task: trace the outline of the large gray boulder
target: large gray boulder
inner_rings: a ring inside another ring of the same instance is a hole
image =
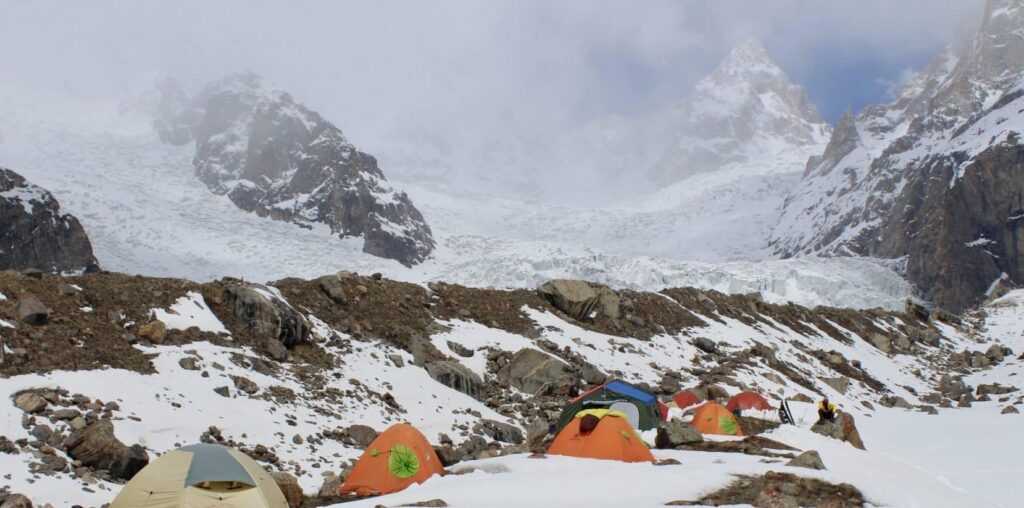
[[[88,426],[82,431],[72,435],[68,444],[68,455],[85,466],[108,471],[113,478],[128,480],[149,463],[148,453],[140,445],[127,446],[115,437],[112,421],[103,419]]]
[[[47,322],[49,315],[49,311],[43,303],[37,298],[33,296],[24,296],[18,300],[15,310],[19,320],[30,325],[42,325]]]
[[[424,366],[429,375],[436,381],[453,389],[475,398],[479,398],[485,392],[485,386],[482,379],[475,373],[456,361],[452,360],[433,360],[426,363]]]
[[[689,444],[703,442],[703,436],[701,432],[688,423],[677,420],[670,420],[658,429],[655,441],[655,444],[658,449],[673,449],[679,446]]]
[[[253,337],[259,340],[273,339],[279,341],[286,346],[293,346],[307,341],[311,330],[309,323],[304,316],[267,286],[256,284],[234,283],[226,287],[229,305],[235,317]]]
[[[591,319],[591,315],[597,312],[611,319],[618,319],[621,315],[621,300],[615,292],[604,286],[583,281],[575,280],[558,279],[547,282],[538,287],[538,294],[567,315],[576,320],[582,321]]]
[[[525,348],[518,351],[507,364],[498,371],[499,380],[507,381],[512,386],[528,394],[537,394],[544,387],[574,386],[577,382],[572,367],[560,359],[548,354],[532,348]]]

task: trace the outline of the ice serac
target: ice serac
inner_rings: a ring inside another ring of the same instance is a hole
[[[97,267],[90,241],[79,221],[73,215],[61,213],[60,205],[50,192],[29,182],[13,171],[0,167],[0,270],[12,269],[21,270],[30,268],[50,272],[66,272],[79,271]]]
[[[788,199],[771,239],[774,249],[781,255],[863,255],[893,258],[907,257],[907,275],[934,303],[958,311],[982,300],[995,279],[1006,278],[1018,283],[1024,280],[1024,147],[1021,140],[1024,119],[1024,0],[989,0],[980,30],[971,38],[946,49],[922,73],[904,85],[894,103],[869,107],[857,115],[843,115],[825,152],[809,161],[803,181]]]
[[[772,60],[758,41],[751,39],[738,44],[711,74],[698,83],[693,93],[677,106],[672,138],[661,159],[650,171],[650,176],[660,184],[668,184],[696,174],[710,172],[732,163],[741,163],[772,157],[789,149],[824,143],[828,136],[829,127],[801,87],[792,83],[784,72]]]
[[[193,133],[196,145],[194,164],[196,175],[215,193],[226,195],[239,207],[262,216],[310,227],[321,223],[343,237],[362,236],[364,253],[397,260],[407,266],[422,262],[435,247],[430,228],[405,193],[395,190],[385,178],[374,157],[356,149],[334,125],[253,74],[238,74],[211,85],[188,107],[183,106],[172,87],[162,103],[171,120],[163,122],[170,142],[188,138],[178,127],[192,114],[199,118]]]

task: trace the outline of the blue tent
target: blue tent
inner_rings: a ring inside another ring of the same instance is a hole
[[[639,430],[646,430],[658,427],[661,421],[657,404],[657,398],[652,394],[624,381],[618,380],[613,380],[583,393],[571,401],[563,410],[559,419],[559,430],[569,423],[578,412],[584,409],[598,407],[607,407],[616,402],[627,402],[636,406],[639,413]]]

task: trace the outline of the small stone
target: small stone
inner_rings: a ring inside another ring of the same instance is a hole
[[[278,340],[274,339],[267,339],[263,341],[263,349],[271,358],[277,361],[282,361],[286,359],[288,352],[287,348]]]
[[[58,421],[72,420],[77,417],[81,414],[77,409],[71,408],[62,408],[54,411],[51,416],[51,419]]]
[[[300,445],[304,443],[304,441],[303,437],[299,434],[295,434],[292,439],[293,443],[297,445]]]
[[[46,408],[47,402],[37,394],[33,392],[26,392],[19,395],[15,399],[15,406],[27,413],[32,414],[40,412]]]
[[[70,296],[76,294],[78,291],[73,286],[63,281],[57,284],[57,289],[58,293],[64,296]]]
[[[1019,411],[1016,407],[1011,405],[1012,406],[1006,406],[1001,412],[1001,414],[1017,414],[1020,412]]]
[[[388,359],[392,361],[396,367],[401,368],[405,366],[405,362],[401,355],[397,354],[389,354]]]
[[[163,344],[166,337],[166,326],[161,320],[153,320],[148,323],[140,326],[137,330],[137,333],[139,337],[154,344]]]
[[[230,391],[228,386],[222,386],[214,389],[213,391],[218,394],[224,397],[229,397]]]
[[[236,389],[250,395],[254,394],[259,391],[259,386],[254,382],[249,379],[242,376],[230,376],[233,382]]]
[[[189,357],[185,357],[179,360],[178,365],[186,370],[190,370],[194,371],[199,369],[196,359],[190,356]]]
[[[75,430],[82,430],[88,425],[86,420],[81,416],[71,419],[70,424],[71,428]]]
[[[49,316],[49,311],[41,301],[33,296],[25,296],[18,301],[15,311],[19,320],[27,324],[37,326],[45,324]]]
[[[825,470],[826,468],[818,452],[814,450],[808,450],[787,462],[786,466],[799,467],[818,470]]]

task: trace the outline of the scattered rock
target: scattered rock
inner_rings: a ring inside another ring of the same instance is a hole
[[[431,507],[442,508],[450,506],[446,502],[440,499],[432,499],[432,500],[417,502],[407,504],[397,505],[400,507]]]
[[[325,498],[330,498],[338,495],[341,487],[345,480],[345,476],[335,474],[331,473],[324,477],[324,480],[318,492],[318,497]]]
[[[356,424],[350,426],[346,429],[346,433],[353,442],[364,449],[372,443],[375,438],[379,435],[378,432],[371,427],[364,425]]]
[[[695,443],[703,442],[703,434],[688,423],[685,423],[678,420],[670,420],[657,430],[655,444],[658,449],[673,449],[681,445]]]
[[[21,494],[12,494],[5,498],[0,505],[0,508],[33,508],[33,505],[30,499]]]
[[[892,348],[891,339],[887,336],[877,333],[872,335],[870,341],[873,346],[880,350],[884,353],[889,354],[892,352]]]
[[[818,452],[814,450],[808,450],[787,462],[786,466],[799,467],[820,470],[825,470],[826,468]]]
[[[141,339],[145,339],[154,344],[163,344],[166,337],[166,326],[161,320],[153,320],[148,323],[141,326],[137,329],[137,334]]]
[[[245,377],[241,376],[230,376],[233,382],[236,389],[245,393],[250,394],[254,394],[259,391],[259,387],[256,383]]]
[[[301,508],[303,500],[303,492],[296,477],[286,472],[278,472],[270,473],[273,479],[284,495],[285,499],[288,504],[289,508]]]
[[[261,342],[264,352],[273,359],[277,361],[283,361],[287,358],[288,352],[287,348],[278,340],[274,339],[266,339]]]
[[[348,303],[348,298],[345,292],[339,276],[335,275],[321,276],[317,281],[320,288],[330,300],[339,305],[344,305]]]
[[[849,443],[856,448],[864,450],[865,448],[855,424],[853,415],[838,410],[835,421],[820,421],[816,423],[811,427],[811,431],[832,438]]]
[[[14,401],[16,406],[17,407],[26,413],[33,414],[43,411],[47,406],[47,402],[37,394],[33,392],[25,392],[16,396]]]
[[[820,378],[822,382],[831,387],[839,393],[841,394],[845,394],[850,385],[850,378],[843,376],[838,377],[830,378]]]
[[[198,364],[196,358],[189,356],[181,359],[178,361],[179,366],[186,370],[190,370],[194,371],[199,370]]]
[[[710,339],[703,337],[697,337],[692,341],[694,346],[703,351],[710,354],[719,354],[719,348],[717,344]]]
[[[1006,406],[1001,412],[1001,414],[1018,414],[1019,410],[1014,406],[1010,405],[1011,406]]]
[[[68,445],[68,455],[75,460],[86,466],[108,471],[113,478],[128,480],[149,463],[148,453],[140,445],[127,446],[115,437],[112,421],[103,419],[91,424],[82,431],[72,436]]]
[[[529,451],[536,453],[543,452],[545,449],[544,443],[549,434],[549,424],[546,418],[541,416],[533,419],[527,427],[526,444]]]
[[[475,352],[472,350],[455,342],[449,340],[447,343],[448,346],[451,351],[460,356],[465,358],[469,358],[473,357]]]
[[[558,279],[547,282],[538,287],[538,294],[557,308],[573,319],[580,321],[588,321],[597,312],[611,319],[618,319],[621,314],[621,300],[615,292],[604,286],[583,281],[575,280]]]
[[[214,392],[224,397],[229,397],[230,395],[230,390],[228,386],[221,386],[213,389]]]
[[[277,296],[271,288],[258,284],[235,283],[227,286],[228,304],[237,320],[258,340],[275,339],[287,347],[306,342],[310,333],[310,325],[304,316],[293,308],[288,302]]]
[[[484,382],[477,374],[470,370],[460,363],[452,360],[437,360],[429,362],[424,366],[428,374],[435,380],[444,385],[473,397],[478,397],[484,392],[485,388]]]
[[[43,303],[37,298],[31,295],[27,295],[19,299],[15,311],[19,320],[27,324],[37,326],[45,324],[49,317],[49,311]]]
[[[516,388],[530,394],[537,394],[544,386],[575,386],[577,381],[574,377],[572,368],[560,359],[532,348],[523,348],[514,355],[509,363],[497,371],[499,380],[506,381]]]

